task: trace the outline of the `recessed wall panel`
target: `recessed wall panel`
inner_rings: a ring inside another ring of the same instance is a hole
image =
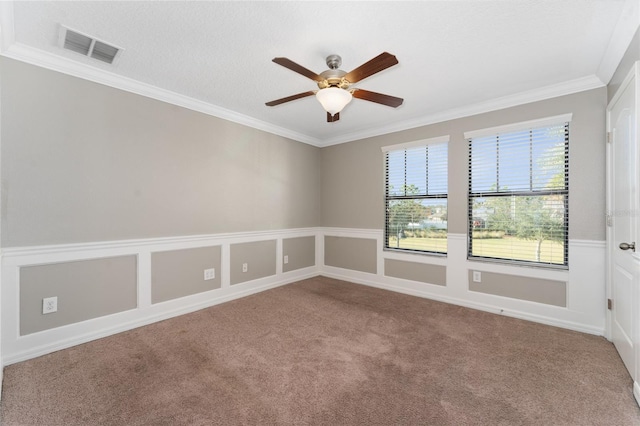
[[[306,237],[300,237],[283,239],[283,256],[287,256],[288,263],[283,263],[283,272],[287,272],[307,267],[315,266],[315,236],[308,236]]]
[[[377,241],[372,239],[345,237],[329,236],[325,236],[325,246],[324,257],[325,265],[375,274],[377,271]]]
[[[152,303],[157,303],[219,288],[221,284],[221,246],[213,246],[151,253],[152,293]],[[204,271],[214,269],[215,279],[205,280]]]
[[[469,290],[484,293],[558,306],[565,307],[567,303],[566,296],[566,282],[504,274],[480,271],[480,276],[481,282],[473,282],[473,270],[469,270],[468,276],[469,284]]]
[[[25,335],[136,308],[137,304],[137,256],[121,256],[116,257],[31,266],[20,268],[20,334]],[[57,297],[57,313],[42,314],[42,300],[49,297]]]
[[[276,240],[261,241],[233,244],[230,247],[230,281],[232,285],[265,277],[275,275],[276,273]],[[246,264],[246,272],[243,272],[243,265]]]
[[[385,259],[384,264],[385,269],[383,273],[387,276],[405,279],[415,281],[444,286],[446,285],[446,266],[442,265],[436,265],[391,259]]]

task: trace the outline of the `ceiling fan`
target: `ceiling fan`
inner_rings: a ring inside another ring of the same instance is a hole
[[[329,69],[317,74],[285,57],[275,57],[273,62],[313,80],[317,83],[319,90],[303,92],[265,103],[269,106],[274,106],[291,101],[310,96],[315,95],[327,113],[327,122],[334,122],[339,120],[340,111],[354,98],[365,100],[396,108],[403,103],[404,99],[353,87],[351,85],[399,63],[396,57],[388,52],[384,52],[348,73],[339,69],[342,62],[340,55],[329,55],[326,59],[326,63]]]

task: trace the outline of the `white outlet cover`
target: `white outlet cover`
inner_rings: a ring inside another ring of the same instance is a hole
[[[247,272],[248,270],[248,265],[247,263],[243,263],[242,268],[242,272]]]
[[[210,268],[212,269],[205,269],[204,272],[204,280],[210,280],[215,279],[215,268]]]
[[[481,282],[481,272],[479,271],[473,271],[473,282]]]
[[[51,297],[47,298],[43,298],[43,302],[42,311],[43,314],[47,314],[57,312],[57,297]]]
[[[285,255],[284,258],[284,264],[288,264],[289,260],[289,259],[288,255]]]

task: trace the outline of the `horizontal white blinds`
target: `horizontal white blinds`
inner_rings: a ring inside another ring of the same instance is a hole
[[[567,265],[569,146],[569,123],[565,122],[491,135],[483,135],[469,139],[469,256],[473,257],[553,265]]]
[[[386,178],[386,193],[388,197],[419,196],[446,196],[448,185],[447,175],[448,149],[447,143],[429,145],[386,152],[386,163],[387,167]]]
[[[470,166],[470,192],[474,194],[490,193],[550,191],[565,190],[568,184],[568,145],[564,142],[568,141],[568,123],[504,134],[471,139],[469,144]]]
[[[386,211],[385,218],[385,248],[409,251],[440,253],[447,253],[447,215],[448,165],[448,142],[434,143],[432,139],[428,145],[415,146],[411,144],[402,145],[400,149],[393,149],[385,152],[386,169],[385,202]]]

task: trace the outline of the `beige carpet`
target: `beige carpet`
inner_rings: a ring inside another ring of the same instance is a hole
[[[632,397],[632,382],[613,346],[602,338],[344,282],[318,277],[6,367],[2,404],[3,425],[232,425],[236,424],[357,425],[640,425],[640,410]]]

